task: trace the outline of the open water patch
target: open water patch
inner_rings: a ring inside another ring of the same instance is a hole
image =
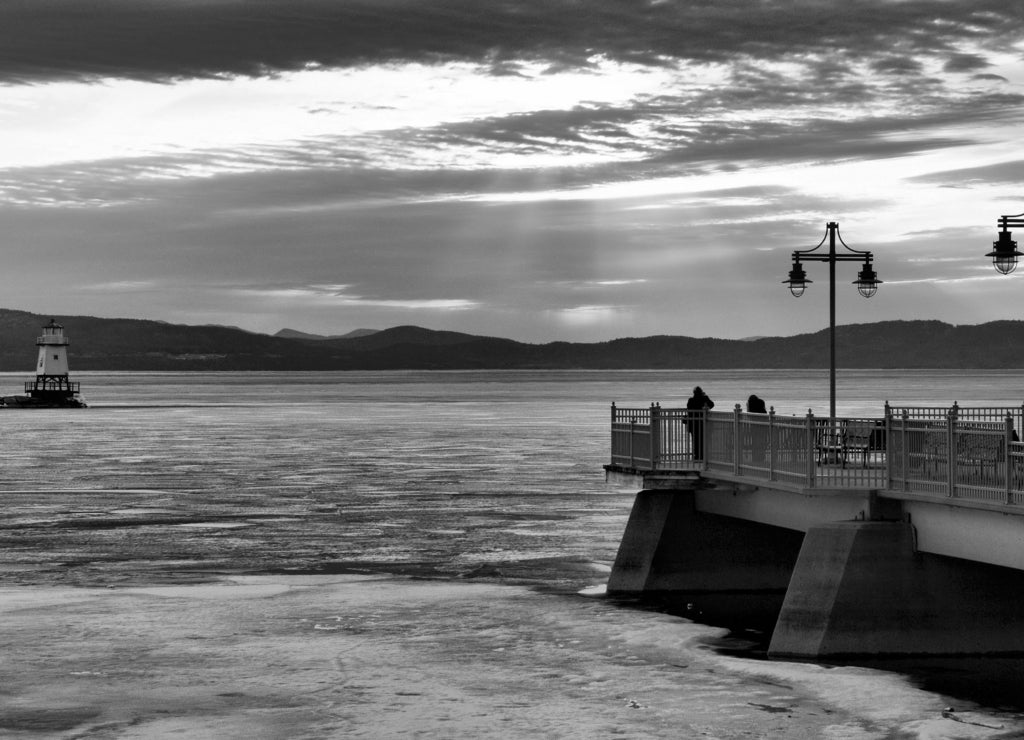
[[[956,719],[959,701],[968,708],[979,706],[1012,713],[1024,713],[1024,656],[968,655],[967,656],[852,657],[836,660],[819,659],[806,661],[823,667],[859,667],[903,676],[910,685],[925,691],[947,697],[954,703],[945,708],[951,719]],[[719,655],[757,661],[769,661],[768,649],[784,596],[781,592],[735,592],[731,593],[650,594],[639,597],[604,596],[608,600],[625,608],[635,608],[680,617],[699,624],[723,628],[725,632],[703,636],[700,642]],[[590,595],[600,596],[600,589],[595,589]]]
[[[916,688],[1002,711],[1018,713],[1024,712],[1024,656],[975,655],[971,656],[914,656],[903,658],[886,657],[877,659],[868,657],[823,664],[841,666],[855,666],[904,675]],[[953,713],[962,708],[955,705],[946,708]]]
[[[237,529],[258,526],[258,524],[251,522],[241,522],[237,521],[225,522],[190,522],[174,525],[179,527],[186,528],[211,529]]]
[[[782,608],[785,592],[781,590],[741,591],[714,593],[699,592],[695,593],[656,592],[639,596],[607,596],[609,600],[622,606],[667,614],[709,626],[723,628],[725,633],[709,642],[709,646],[721,652],[746,657],[757,658],[766,656],[772,633]]]

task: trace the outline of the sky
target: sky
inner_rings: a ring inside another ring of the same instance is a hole
[[[4,0],[0,5],[0,306],[46,314],[141,318],[188,324],[222,324],[271,334],[285,327],[325,335],[410,324],[528,341],[597,341],[659,334],[735,338],[800,334],[828,327],[828,265],[807,261],[808,289],[797,299],[784,286],[794,251],[815,248],[833,220],[846,246],[872,252],[881,287],[870,300],[857,295],[857,262],[836,265],[838,324],[930,318],[961,325],[1024,317],[1024,271],[1001,277],[986,256],[997,234],[997,217],[1024,212],[1024,4],[1015,0],[96,0]]]

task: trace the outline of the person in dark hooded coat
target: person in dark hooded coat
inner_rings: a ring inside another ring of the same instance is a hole
[[[700,461],[704,459],[703,435],[706,411],[712,409],[715,405],[713,400],[705,394],[701,387],[697,386],[693,390],[693,395],[688,399],[686,407],[689,412],[699,412],[697,413],[688,413],[687,428],[692,438],[694,459]]]

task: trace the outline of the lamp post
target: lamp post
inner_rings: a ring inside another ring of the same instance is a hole
[[[830,418],[834,422],[836,414],[835,315],[835,267],[837,262],[852,261],[863,261],[863,266],[856,279],[853,283],[862,297],[869,298],[876,294],[880,281],[872,266],[873,255],[868,251],[853,250],[842,240],[838,230],[838,222],[828,222],[826,235],[816,247],[806,250],[793,251],[793,265],[788,279],[782,282],[788,285],[793,297],[800,297],[804,293],[806,285],[810,283],[802,266],[801,261],[817,261],[829,263],[830,297]],[[818,252],[827,239],[829,244],[828,252]],[[837,239],[847,252],[836,252]]]
[[[1021,254],[1017,249],[1017,242],[1011,238],[1012,234],[1007,227],[1024,227],[1024,213],[1011,216],[1000,216],[998,222],[1001,228],[997,240],[993,244],[993,251],[986,254],[987,257],[991,257],[996,270],[1002,274],[1010,274],[1016,269],[1018,258]]]

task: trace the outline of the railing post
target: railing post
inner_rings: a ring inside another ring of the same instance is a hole
[[[947,414],[947,497],[955,497],[955,483],[957,479],[957,471],[955,470],[957,458],[957,435],[956,430],[958,406],[955,401]]]
[[[733,428],[733,475],[740,475],[741,446],[740,425],[741,406],[737,403],[734,407]]]
[[[611,432],[610,434],[611,440],[611,464],[615,465],[615,435],[616,413],[616,406],[615,402],[612,402],[611,407],[611,424],[610,428]]]
[[[775,436],[774,423],[775,413],[774,406],[769,408],[768,421],[768,481],[775,481]]]
[[[636,470],[634,451],[634,441],[636,422],[635,416],[630,419],[629,436],[629,449],[630,467],[632,470]]]
[[[903,409],[902,414],[901,444],[902,456],[901,466],[904,491],[909,491],[909,474],[908,427],[909,413],[907,409]]]
[[[1012,469],[1010,453],[1012,445],[1012,437],[1014,428],[1012,415],[1008,411],[1005,421],[1004,452],[1005,492],[1005,504],[1012,504],[1012,488],[1011,473]]]
[[[891,436],[891,408],[887,400],[884,407],[884,421],[883,426],[885,445],[885,467],[886,487],[892,490],[892,461],[891,457],[892,447],[890,442]]]
[[[812,410],[808,408],[806,433],[807,435],[807,445],[806,449],[807,455],[807,466],[806,470],[807,482],[808,487],[815,487],[816,472],[815,449],[816,444],[815,423],[814,416]]]
[[[660,460],[660,441],[661,437],[660,430],[660,406],[652,402],[650,409],[650,443],[651,449],[650,454],[652,471],[658,469]]]

